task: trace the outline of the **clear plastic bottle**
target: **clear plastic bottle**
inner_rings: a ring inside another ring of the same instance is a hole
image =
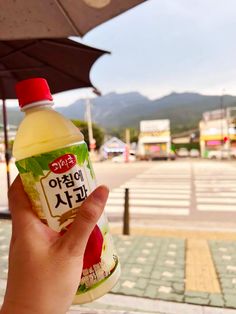
[[[96,182],[94,172],[90,161],[87,147],[82,134],[75,125],[52,108],[53,100],[46,80],[41,78],[34,78],[17,83],[16,90],[21,109],[25,112],[25,116],[18,129],[13,148],[13,155],[16,159],[16,165],[19,171],[25,190],[31,201],[33,209],[42,221],[55,231],[64,233],[75,218],[77,209],[91,192],[96,188]],[[116,283],[120,275],[120,267],[119,260],[115,251],[107,220],[103,214],[90,236],[85,252],[83,270],[74,302],[80,304],[92,301],[108,292]]]

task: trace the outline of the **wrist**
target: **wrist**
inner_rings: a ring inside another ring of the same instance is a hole
[[[40,309],[40,307],[35,304],[35,306],[29,306],[20,302],[21,303],[9,301],[4,301],[4,302],[1,309],[0,310],[0,314],[52,314],[48,311]]]

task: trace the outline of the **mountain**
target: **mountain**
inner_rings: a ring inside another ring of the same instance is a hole
[[[92,106],[92,117],[93,121],[102,126],[106,128],[118,128],[124,125],[129,125],[131,118],[136,118],[137,122],[139,120],[143,113],[150,104],[150,100],[146,97],[142,95],[137,92],[131,92],[123,94],[110,93],[103,96],[95,98],[91,100]],[[79,100],[67,107],[58,107],[57,110],[67,117],[75,119],[76,118],[81,119],[85,119],[85,104],[86,100]]]
[[[208,96],[195,93],[172,93],[164,97],[152,101],[137,92],[136,92],[122,94],[112,93],[96,98],[92,100],[92,117],[95,122],[107,129],[130,127],[139,127],[139,120],[150,119],[165,119],[167,118],[171,120],[171,127],[173,132],[177,132],[197,128],[203,112],[220,108],[221,96]],[[85,113],[85,100],[79,100],[68,107],[57,108],[61,113],[70,118],[84,119]],[[223,106],[226,107],[236,106],[236,97],[228,95],[224,95],[223,100]]]
[[[95,98],[91,100],[92,106],[92,115],[93,121],[108,130],[115,129],[120,129],[126,127],[139,127],[139,120],[150,119],[160,119],[167,118],[171,120],[171,128],[174,133],[190,129],[197,128],[203,112],[220,108],[221,100],[221,96],[208,96],[195,93],[172,93],[164,97],[155,100],[151,100],[137,92],[131,92],[122,94],[114,93],[110,93],[100,97]],[[73,119],[85,120],[85,99],[81,99],[66,107],[56,107],[56,110],[60,112],[67,117]],[[8,111],[8,119],[9,123],[18,125],[23,116],[18,109],[9,108]],[[224,95],[223,100],[223,107],[229,107],[236,106],[236,96]],[[0,112],[0,123],[2,118]]]
[[[153,111],[151,114],[147,114],[144,118],[150,119],[154,117],[159,119],[166,118],[170,119],[171,123],[171,128],[173,132],[178,132],[191,129],[198,128],[198,124],[202,117],[202,112],[220,109],[222,100],[223,104],[223,108],[236,106],[236,96],[224,95],[222,99],[221,96],[208,96],[195,93],[173,93],[169,95],[153,101],[152,104]]]

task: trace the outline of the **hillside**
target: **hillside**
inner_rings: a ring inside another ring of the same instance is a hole
[[[164,97],[152,101],[137,92],[121,94],[112,93],[96,98],[92,100],[92,116],[94,121],[107,129],[130,127],[139,127],[139,121],[145,119],[158,119],[167,118],[171,120],[171,127],[173,132],[177,132],[190,129],[197,128],[203,112],[220,108],[221,96],[207,96],[195,93],[173,93]],[[85,100],[79,100],[68,107],[60,108],[56,108],[61,112],[68,117],[76,117],[83,119],[85,115]],[[236,97],[234,96],[225,95],[223,98],[223,103],[224,107],[231,106],[236,106]]]
[[[120,129],[126,127],[139,127],[139,120],[148,119],[158,119],[167,118],[171,120],[171,127],[173,132],[178,132],[198,127],[198,123],[201,118],[203,112],[220,108],[221,96],[207,96],[195,93],[172,93],[164,97],[155,100],[151,100],[137,92],[131,92],[122,94],[110,93],[103,96],[92,99],[92,117],[95,122],[108,130],[115,129]],[[67,107],[56,107],[56,110],[69,118],[85,120],[85,100],[81,99]],[[22,113],[17,109],[12,108],[8,110],[8,119],[9,123],[18,125],[22,117]],[[236,96],[225,95],[223,98],[223,107],[236,106]],[[2,120],[2,116],[0,112],[0,124]]]
[[[130,124],[130,119],[135,118],[138,122],[142,115],[150,105],[150,100],[146,97],[136,92],[132,92],[130,93],[120,94],[114,93],[110,93],[103,96],[95,98],[91,100],[92,106],[92,117],[95,122],[104,127],[108,129],[111,128],[119,128],[124,125],[126,126]],[[68,118],[75,117],[80,119],[84,119],[85,115],[85,100],[78,100],[70,106],[56,109]]]

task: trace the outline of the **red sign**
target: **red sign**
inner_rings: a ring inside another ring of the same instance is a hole
[[[76,163],[76,157],[72,154],[66,154],[64,155],[59,157],[49,164],[49,167],[51,171],[57,174],[63,173],[71,169]]]
[[[90,149],[95,149],[96,147],[96,143],[92,143],[89,145]]]

